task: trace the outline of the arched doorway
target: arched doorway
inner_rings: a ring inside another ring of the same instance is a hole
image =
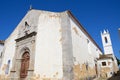
[[[20,74],[20,78],[26,78],[27,76],[29,66],[30,58],[29,52],[24,52],[24,54],[22,56],[21,65]]]

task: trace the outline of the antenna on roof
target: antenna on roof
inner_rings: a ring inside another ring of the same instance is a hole
[[[119,33],[119,39],[120,37],[120,28],[118,29]],[[119,52],[120,54],[120,49]]]

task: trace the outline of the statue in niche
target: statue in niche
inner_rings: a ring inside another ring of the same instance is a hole
[[[27,22],[26,20],[25,23],[25,25],[24,32],[26,36],[29,32],[30,26]]]

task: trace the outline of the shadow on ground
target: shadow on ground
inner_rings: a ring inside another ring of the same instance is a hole
[[[116,74],[108,79],[109,80],[120,80],[120,69]]]

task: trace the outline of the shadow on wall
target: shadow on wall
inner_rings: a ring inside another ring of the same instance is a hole
[[[108,79],[109,80],[120,80],[120,69],[116,74]]]

